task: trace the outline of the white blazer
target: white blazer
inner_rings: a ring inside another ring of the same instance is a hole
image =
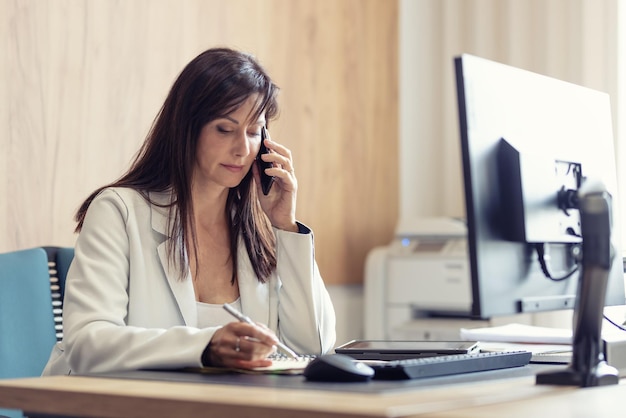
[[[43,375],[99,372],[147,368],[175,368],[201,365],[201,354],[218,327],[197,329],[197,306],[189,268],[186,278],[180,280],[177,267],[169,262],[165,247],[168,238],[167,223],[170,210],[158,205],[170,203],[170,193],[149,194],[157,205],[151,205],[137,192],[128,188],[109,188],[100,193],[91,203],[75,246],[75,255],[67,276],[63,313],[64,339],[54,347]],[[242,311],[256,322],[266,323],[283,342],[300,354],[322,354],[331,350],[335,343],[335,315],[332,303],[319,272],[314,257],[313,233],[294,233],[275,229],[277,244],[277,270],[265,284],[259,282],[253,270],[244,245],[240,243],[237,271]]]

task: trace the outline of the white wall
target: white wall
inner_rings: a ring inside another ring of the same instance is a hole
[[[362,339],[364,335],[363,306],[363,285],[335,285],[327,287],[335,308],[337,320],[337,327],[336,325],[337,337],[336,346],[340,345],[354,339]]]
[[[402,216],[464,216],[464,209],[453,63],[453,58],[462,53],[472,54],[606,92],[614,98],[613,105],[617,107],[617,0],[400,0],[400,166],[401,193],[400,212]]]
[[[400,125],[400,216],[447,216],[464,217],[464,209],[453,63],[453,57],[462,53],[469,53],[606,92],[611,95],[614,114],[624,114],[618,99],[626,96],[623,86],[618,83],[618,61],[624,69],[624,62],[618,60],[618,37],[626,38],[626,30],[618,32],[617,15],[626,13],[617,0],[399,0],[400,32],[399,40],[400,71],[399,75]],[[362,289],[357,286],[333,286],[330,291],[338,311],[338,343],[360,337],[363,328]],[[535,322],[545,326],[568,327],[571,323],[571,311],[539,315]],[[616,120],[616,139],[624,136]],[[618,146],[618,153],[623,154],[625,150]]]

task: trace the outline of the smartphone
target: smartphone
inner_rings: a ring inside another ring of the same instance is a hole
[[[264,196],[268,194],[274,181],[274,176],[267,175],[265,172],[265,169],[274,167],[271,162],[264,162],[261,158],[261,154],[266,154],[270,152],[265,145],[264,142],[267,137],[267,130],[265,126],[263,126],[261,132],[261,144],[257,158],[257,162],[260,174],[261,185]]]
[[[360,360],[398,360],[402,359],[457,354],[467,354],[479,351],[479,345],[477,341],[444,341],[422,340],[353,340],[336,348],[335,352],[339,354],[344,354]]]

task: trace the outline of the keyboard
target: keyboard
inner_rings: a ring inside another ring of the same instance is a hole
[[[390,361],[383,363],[369,364],[375,371],[374,379],[390,380],[415,379],[459,374],[473,372],[519,367],[527,365],[531,359],[532,353],[527,351],[506,351],[504,352],[486,352],[426,357]]]

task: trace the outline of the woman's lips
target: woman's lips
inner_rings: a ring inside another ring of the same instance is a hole
[[[243,170],[243,166],[239,165],[229,165],[223,164],[223,167],[232,172],[237,173],[242,171]]]

